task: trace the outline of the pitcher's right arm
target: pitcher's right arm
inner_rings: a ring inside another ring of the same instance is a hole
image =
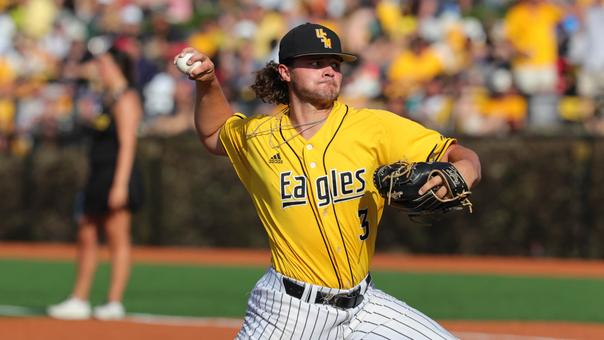
[[[188,61],[189,66],[198,61],[202,63],[190,71],[189,78],[196,81],[196,92],[194,117],[196,130],[201,141],[208,151],[217,155],[227,155],[219,139],[219,133],[224,123],[234,114],[224,94],[215,73],[215,66],[209,57],[190,47],[186,47],[179,54],[175,56],[174,63],[178,57],[187,53],[193,53],[193,55]]]

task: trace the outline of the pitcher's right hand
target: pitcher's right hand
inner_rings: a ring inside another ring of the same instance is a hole
[[[214,64],[209,57],[201,53],[195,49],[191,47],[186,47],[178,54],[174,58],[173,63],[176,64],[178,58],[188,53],[193,53],[192,57],[187,61],[187,65],[191,65],[198,61],[202,64],[192,69],[188,74],[190,79],[193,80],[205,83],[208,83],[214,80],[216,76],[215,73],[215,68]]]

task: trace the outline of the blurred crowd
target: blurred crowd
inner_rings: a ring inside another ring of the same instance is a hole
[[[439,0],[245,0],[239,1],[177,0],[0,0],[0,152],[24,155],[39,143],[61,144],[79,142],[81,125],[93,124],[100,108],[98,95],[80,80],[78,65],[91,40],[99,36],[110,37],[114,45],[130,54],[136,62],[137,86],[143,100],[145,115],[140,134],[168,136],[192,130],[194,84],[176,70],[171,60],[185,46],[192,46],[213,58],[227,96],[236,109],[247,114],[270,112],[272,108],[256,99],[250,88],[256,72],[277,55],[278,39],[289,29],[306,21],[322,23],[340,34],[346,51],[359,55],[358,61],[343,68],[345,74],[341,99],[350,105],[387,109],[447,134],[486,135],[505,135],[515,133],[578,133],[604,135],[604,31],[604,0],[555,1],[551,0]]]

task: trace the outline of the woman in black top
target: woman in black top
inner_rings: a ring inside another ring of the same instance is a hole
[[[138,210],[142,202],[142,190],[141,179],[135,164],[135,157],[138,127],[143,111],[140,97],[133,85],[133,62],[124,52],[112,47],[104,51],[98,51],[82,64],[82,70],[91,83],[102,91],[102,112],[92,123],[92,142],[89,154],[90,174],[84,191],[83,204],[83,213],[78,224],[78,252],[76,281],[70,298],[62,303],[49,307],[49,315],[57,318],[74,319],[83,319],[92,316],[101,319],[118,319],[124,317],[125,311],[121,302],[129,278],[130,268],[130,228],[132,212]],[[97,264],[97,249],[98,239],[97,230],[104,228],[111,257],[111,280],[107,298],[107,304],[91,309],[88,298]]]

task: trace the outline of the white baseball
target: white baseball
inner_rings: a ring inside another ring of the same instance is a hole
[[[190,72],[196,67],[202,64],[199,60],[190,65],[187,64],[187,62],[193,55],[193,53],[188,52],[190,53],[186,53],[178,58],[177,57],[176,64],[177,68],[183,73],[190,76]]]

